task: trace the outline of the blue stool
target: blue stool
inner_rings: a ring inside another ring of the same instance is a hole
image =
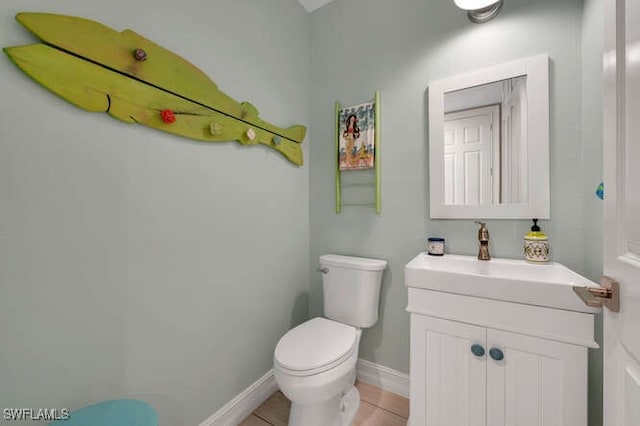
[[[80,409],[70,413],[69,420],[58,420],[53,422],[48,426],[158,426],[158,420],[157,415],[153,407],[147,403],[139,400],[131,399],[121,399],[100,402]]]

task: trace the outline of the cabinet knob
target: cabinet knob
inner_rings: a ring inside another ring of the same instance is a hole
[[[491,348],[489,351],[489,355],[492,359],[496,361],[500,361],[504,359],[504,355],[503,351],[497,348]]]
[[[484,356],[485,352],[484,348],[480,345],[479,344],[475,344],[471,346],[471,351],[475,356],[480,357]]]

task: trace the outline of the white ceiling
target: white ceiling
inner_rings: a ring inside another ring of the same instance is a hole
[[[317,9],[335,0],[298,0],[302,5],[308,12],[312,12]]]

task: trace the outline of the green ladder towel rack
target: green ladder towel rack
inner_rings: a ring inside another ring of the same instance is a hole
[[[341,104],[336,101],[335,108],[335,121],[336,125],[335,132],[336,179],[336,213],[340,214],[343,206],[356,206],[373,207],[378,215],[381,211],[381,176],[380,178],[381,164],[380,135],[380,95],[379,91],[375,91],[374,96],[375,119],[374,136],[374,179],[349,183],[344,183],[339,164],[340,138],[340,116]],[[353,201],[343,200],[343,188],[372,188],[374,193],[374,201],[369,202]],[[349,171],[349,173],[358,173],[361,171]]]

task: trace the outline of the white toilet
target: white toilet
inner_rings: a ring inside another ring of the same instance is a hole
[[[381,278],[387,262],[382,260],[328,254],[320,257],[320,270],[323,274],[324,317],[314,318],[292,329],[281,338],[276,347],[274,357],[275,378],[281,390],[292,402],[288,426],[343,426],[350,425],[359,407],[360,397],[354,385],[356,376],[356,366],[361,329],[370,327],[377,322]]]

